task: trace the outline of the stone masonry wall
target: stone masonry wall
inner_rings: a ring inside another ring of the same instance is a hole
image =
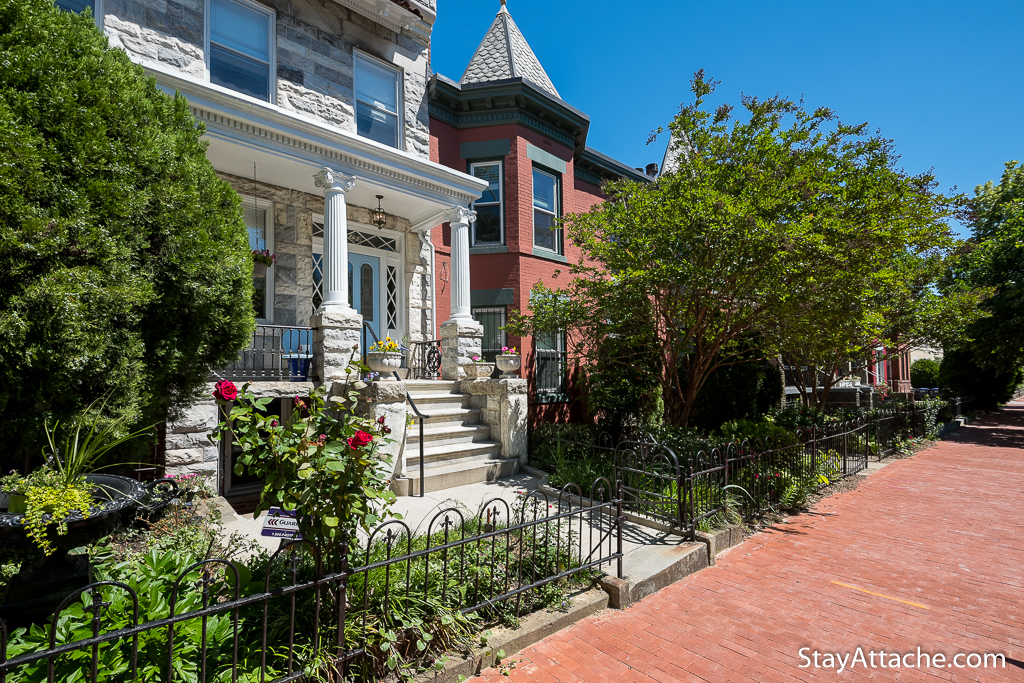
[[[323,212],[324,202],[323,197],[259,182],[219,172],[220,177],[229,182],[242,197],[251,201],[254,191],[258,199],[274,202],[273,221],[274,238],[273,249],[276,256],[276,263],[271,272],[274,279],[274,325],[308,326],[312,308],[313,276],[312,249],[312,214]]]
[[[194,473],[213,478],[211,485],[217,487],[220,475],[221,444],[210,440],[209,435],[213,433],[222,419],[220,408],[212,397],[215,384],[210,382],[205,393],[207,398],[186,409],[180,417],[166,426],[165,476],[172,476]],[[256,382],[251,384],[250,389],[257,397],[285,398],[308,395],[314,384],[302,382]]]
[[[426,93],[429,50],[427,45],[404,33],[396,33],[329,0],[265,0],[266,6],[276,10],[276,96],[278,106],[312,117],[354,133],[353,55],[356,49],[397,66],[404,73],[404,151],[429,158],[429,121]],[[112,46],[124,49],[133,59],[153,62],[202,80],[209,79],[205,59],[205,0],[106,0],[104,27]]]
[[[324,207],[323,197],[224,173],[219,173],[243,198],[251,201],[254,191],[258,199],[273,202],[274,251],[277,261],[271,272],[274,282],[274,325],[309,326],[312,312],[313,271],[312,253],[312,214],[322,214]],[[404,245],[406,252],[406,311],[411,340],[428,339],[431,322],[429,287],[429,250],[411,230],[411,223],[407,218],[389,215],[386,228],[393,231],[406,233]],[[346,209],[349,223],[353,229],[366,230],[371,221],[370,209],[349,204]]]

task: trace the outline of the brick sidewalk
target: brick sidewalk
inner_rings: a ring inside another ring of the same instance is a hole
[[[811,512],[752,537],[719,558],[716,566],[696,573],[624,611],[604,611],[517,654],[508,678],[491,668],[473,681],[561,682],[692,681],[750,683],[819,680],[939,681],[1024,681],[1024,402],[1018,402],[998,415],[985,418],[910,459],[895,461],[866,479],[857,490],[826,499]],[[1004,653],[1006,668],[868,668],[859,663],[851,670],[801,668],[800,648],[844,654],[870,651],[898,652],[927,653]]]

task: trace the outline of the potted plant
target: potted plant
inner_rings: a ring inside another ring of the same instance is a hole
[[[380,341],[370,346],[367,352],[367,364],[372,371],[379,373],[387,379],[393,379],[393,372],[400,368],[402,363],[402,347],[388,336],[385,340]]]
[[[261,250],[253,250],[252,253],[254,262],[253,271],[254,277],[262,278],[266,276],[268,268],[276,263],[276,255],[271,253],[266,249]]]
[[[21,514],[25,512],[26,502],[26,495],[28,488],[28,484],[25,478],[20,475],[17,471],[13,470],[8,474],[0,479],[0,490],[7,496],[7,510],[9,514]]]
[[[521,356],[515,347],[503,347],[500,353],[496,355],[496,363],[498,367],[502,372],[501,379],[509,379],[517,377],[513,373],[521,367]]]

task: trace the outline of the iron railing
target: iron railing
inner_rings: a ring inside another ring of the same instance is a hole
[[[413,342],[409,344],[411,351],[409,358],[409,365],[413,379],[441,379],[441,340],[429,340],[429,341]]]
[[[407,391],[405,397],[417,418],[419,423],[419,497],[425,497],[425,465],[424,442],[424,420],[430,418],[430,415],[425,415],[419,410],[414,401]],[[367,331],[373,339],[375,344],[379,341],[373,329],[364,320],[362,333],[363,343],[363,350],[367,349]],[[401,381],[400,374],[396,371],[393,373],[395,380]]]
[[[102,680],[161,681],[258,680],[276,683],[303,680],[313,673],[329,673],[333,680],[379,680],[390,655],[372,635],[392,630],[410,651],[429,650],[443,655],[444,643],[434,643],[410,629],[410,619],[439,619],[449,612],[478,613],[491,622],[513,608],[518,616],[524,599],[540,598],[539,588],[585,572],[598,572],[614,563],[616,575],[622,578],[622,501],[606,478],[593,483],[587,499],[578,485],[568,484],[555,499],[540,491],[525,494],[512,504],[499,497],[489,500],[470,518],[458,508],[445,508],[429,519],[426,535],[418,535],[401,519],[378,525],[351,555],[343,538],[337,557],[324,557],[311,543],[299,540],[284,543],[257,577],[236,561],[217,558],[198,561],[177,574],[166,591],[114,581],[98,581],[69,594],[35,638],[14,633],[0,620],[0,683],[12,675],[39,680]]]
[[[909,408],[895,405],[852,420],[834,422],[763,440],[738,441],[680,456],[667,446],[656,442],[648,433],[622,437],[617,443],[607,433],[600,433],[593,443],[569,440],[557,433],[554,444],[559,457],[587,457],[611,467],[610,477],[618,481],[625,511],[668,525],[692,537],[696,530],[732,508],[742,515],[759,515],[775,507],[789,505],[829,483],[865,471],[872,453],[880,459],[893,453],[907,438],[928,436],[936,428],[937,405],[912,404]],[[966,398],[952,401],[953,411],[967,404]]]
[[[220,373],[213,373],[219,378],[237,381],[306,381],[312,378],[311,366],[312,352],[312,329],[308,327],[269,325],[257,325],[249,347],[239,353],[239,358]]]

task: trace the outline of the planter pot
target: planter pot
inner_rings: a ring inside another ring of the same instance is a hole
[[[27,500],[25,495],[19,494],[8,494],[8,505],[7,510],[8,514],[23,514],[26,510]]]
[[[0,605],[0,618],[9,626],[45,622],[64,598],[92,581],[92,574],[87,555],[68,555],[69,550],[96,541],[131,519],[139,511],[155,511],[167,504],[177,495],[177,487],[172,480],[163,479],[144,485],[140,482],[117,475],[89,474],[85,478],[91,486],[95,505],[86,519],[76,511],[67,517],[67,534],[59,537],[51,527],[47,533],[55,550],[49,557],[40,557],[37,547],[28,537],[24,525],[24,514],[0,513],[0,550],[25,553],[26,558],[18,574],[10,579]]]
[[[253,266],[253,276],[257,278],[262,278],[266,277],[268,269],[268,265],[264,263],[256,261]]]
[[[495,365],[494,363],[473,362],[462,366],[468,379],[483,379],[490,378],[493,372]]]
[[[513,373],[521,367],[521,354],[500,354],[496,356],[496,362],[498,369],[502,371],[501,379],[506,379],[517,378]]]
[[[392,373],[401,367],[402,361],[402,352],[372,352],[367,354],[367,364],[372,371],[379,373],[386,379],[393,379]]]

